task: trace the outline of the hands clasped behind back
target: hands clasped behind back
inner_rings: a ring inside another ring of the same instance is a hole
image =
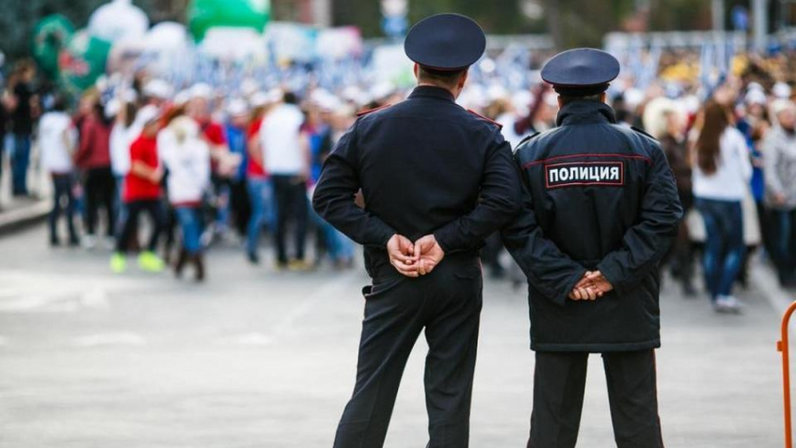
[[[410,278],[414,278],[431,273],[444,257],[445,253],[433,235],[427,235],[414,242],[399,234],[395,234],[388,240],[387,250],[391,264],[399,273]],[[613,286],[600,271],[587,271],[569,294],[569,298],[574,301],[594,301],[613,290]]]
[[[585,300],[592,301],[602,297],[607,293],[613,290],[613,286],[600,271],[587,271],[569,294],[569,299],[576,301]]]
[[[414,278],[431,273],[437,265],[441,262],[445,255],[444,251],[438,243],[433,235],[427,235],[414,242],[399,234],[395,234],[388,240],[387,249],[391,265],[401,274],[410,278]]]

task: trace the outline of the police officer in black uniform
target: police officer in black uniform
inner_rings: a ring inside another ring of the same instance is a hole
[[[658,265],[676,234],[682,211],[672,173],[657,142],[642,132],[617,125],[613,110],[604,103],[607,86],[619,73],[619,62],[607,53],[592,49],[573,49],[556,55],[543,67],[542,78],[558,92],[560,108],[556,128],[530,137],[519,145],[514,156],[525,188],[525,207],[515,222],[503,230],[504,243],[528,277],[532,349],[536,351],[533,410],[528,448],[574,447],[578,434],[589,353],[602,353],[615,437],[618,447],[654,448],[663,446],[657,406],[655,358],[654,349],[660,346]]]
[[[414,62],[418,85],[405,101],[363,114],[340,140],[326,161],[312,203],[318,214],[365,248],[365,264],[373,284],[364,288],[365,308],[354,391],[338,426],[334,447],[378,448],[382,447],[405,363],[422,330],[429,345],[424,378],[429,425],[429,447],[468,447],[470,403],[482,298],[482,278],[478,252],[485,237],[512,221],[521,208],[521,186],[509,146],[501,135],[499,125],[460,107],[454,102],[467,78],[467,68],[482,56],[485,46],[485,34],[473,20],[457,14],[442,14],[427,18],[413,26],[405,41],[405,52]],[[355,206],[355,195],[361,188],[365,209]]]

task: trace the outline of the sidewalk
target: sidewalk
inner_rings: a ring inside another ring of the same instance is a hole
[[[44,219],[50,210],[51,205],[50,201],[51,187],[48,177],[36,168],[37,164],[31,163],[28,178],[29,189],[32,196],[27,198],[14,198],[11,193],[11,171],[8,162],[8,155],[4,159],[0,159],[0,163],[4,164],[0,181],[0,235],[20,229]],[[10,153],[6,150],[5,154]]]

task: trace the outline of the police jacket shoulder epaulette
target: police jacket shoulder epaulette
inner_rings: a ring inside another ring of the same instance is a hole
[[[357,117],[361,117],[368,114],[381,110],[388,108],[393,105],[391,104],[387,104],[373,108],[368,109],[364,109],[356,113]]]
[[[657,142],[657,139],[650,134],[643,130],[634,126],[631,126],[631,129],[636,132],[645,136]]]
[[[469,113],[486,122],[494,125],[498,127],[498,129],[502,129],[503,125],[470,109],[466,109]]]
[[[517,147],[518,147],[529,141],[535,137],[541,134],[541,131],[537,131],[532,134],[530,134],[522,139],[517,145]]]

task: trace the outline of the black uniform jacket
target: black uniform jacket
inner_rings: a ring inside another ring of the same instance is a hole
[[[595,352],[639,350],[659,347],[659,291],[658,264],[670,246],[682,215],[675,182],[664,155],[657,142],[646,134],[616,125],[612,108],[601,102],[581,100],[566,104],[558,114],[558,127],[532,137],[518,146],[514,156],[525,187],[525,207],[517,220],[503,231],[504,243],[528,277],[532,348],[541,351],[580,351]],[[566,297],[587,270],[599,269],[616,289],[595,301],[572,301]]]
[[[326,161],[313,197],[313,206],[319,215],[355,241],[365,246],[366,266],[372,278],[400,276],[389,263],[385,243],[397,232],[413,241],[432,232],[448,257],[475,257],[485,237],[503,227],[515,217],[521,208],[521,189],[510,146],[502,137],[499,125],[461,108],[446,89],[420,85],[405,101],[362,115],[341,138]],[[366,205],[363,210],[354,204],[354,195],[361,188]]]

